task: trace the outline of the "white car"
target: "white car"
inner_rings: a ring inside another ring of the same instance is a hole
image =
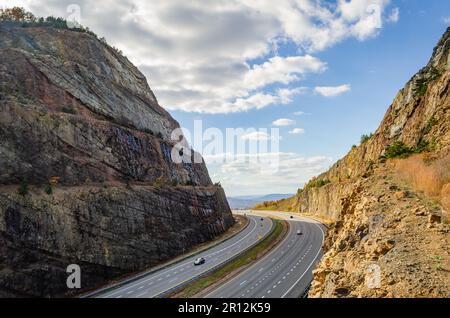
[[[300,236],[304,234],[299,230],[297,232],[297,236],[298,235]]]
[[[201,258],[197,258],[194,262],[195,267],[196,266],[201,265],[205,263],[205,260],[202,256]]]

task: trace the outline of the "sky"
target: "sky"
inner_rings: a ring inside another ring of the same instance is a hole
[[[23,6],[38,16],[59,16],[76,19],[123,52],[145,75],[160,104],[188,131],[193,132],[195,121],[201,120],[203,129],[214,128],[225,133],[227,128],[257,129],[241,136],[241,140],[276,141],[276,147],[258,151],[259,158],[277,158],[276,167],[263,161],[243,160],[255,155],[248,150],[231,149],[234,155],[228,158],[226,149],[215,148],[211,153],[201,149],[214,182],[221,182],[228,196],[255,195],[274,193],[293,193],[312,177],[326,170],[358,143],[361,135],[375,131],[396,94],[412,76],[428,62],[433,48],[450,23],[450,1],[434,0],[347,0],[325,1],[303,0],[196,0],[192,1],[174,0],[154,1],[143,0],[105,1],[73,0],[0,0],[0,7]],[[274,128],[279,129],[279,136],[271,133]]]

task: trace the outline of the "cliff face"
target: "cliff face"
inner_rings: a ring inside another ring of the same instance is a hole
[[[450,296],[449,253],[449,225],[445,221],[448,211],[450,180],[446,178],[448,185],[443,184],[440,203],[416,191],[396,173],[395,163],[386,159],[389,149],[402,147],[410,152],[421,152],[426,166],[440,160],[447,163],[437,175],[439,177],[448,176],[450,141],[450,27],[435,49],[428,65],[415,75],[398,94],[378,129],[368,141],[350,151],[348,155],[338,162],[327,172],[317,177],[317,180],[325,180],[330,183],[321,186],[311,187],[295,196],[295,211],[313,214],[333,221],[325,245],[326,254],[316,270],[310,296],[315,297],[446,297]],[[375,287],[368,284],[367,277],[374,268],[380,269],[381,283]]]
[[[117,275],[142,269],[179,254],[195,245],[209,240],[222,233],[234,222],[222,188],[212,185],[205,164],[175,164],[170,157],[174,142],[170,140],[170,133],[180,126],[158,103],[142,74],[125,58],[90,34],[47,27],[20,27],[9,24],[0,24],[0,296],[58,296],[66,294],[66,266],[74,263],[81,266],[83,288],[93,287]]]
[[[297,209],[303,212],[307,211],[325,216],[334,220],[338,220],[342,209],[341,198],[352,191],[354,182],[352,179],[360,177],[370,171],[375,163],[379,163],[388,146],[397,141],[403,142],[407,146],[414,148],[422,144],[427,144],[432,151],[436,153],[445,154],[450,146],[450,117],[449,113],[450,105],[449,89],[450,81],[450,28],[444,35],[435,49],[428,65],[416,74],[397,95],[376,132],[368,141],[350,151],[346,156],[317,178],[332,181],[329,185],[319,188],[313,188],[297,196]]]

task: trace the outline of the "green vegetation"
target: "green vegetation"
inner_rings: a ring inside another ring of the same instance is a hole
[[[52,27],[60,29],[68,29],[79,32],[87,33],[92,35],[98,38],[96,34],[92,32],[87,28],[85,28],[81,25],[77,25],[73,27],[69,27],[67,20],[61,18],[57,18],[50,16],[45,18],[41,17],[39,18],[35,17],[32,13],[27,11],[23,8],[19,7],[14,7],[12,8],[0,9],[0,22],[7,22],[20,24],[23,27]]]
[[[435,117],[432,117],[428,122],[425,128],[424,129],[423,134],[426,135],[431,132],[432,129],[438,122]]]
[[[18,193],[23,196],[27,195],[29,191],[29,186],[27,181],[26,180],[22,180],[19,186]]]
[[[44,190],[46,194],[51,195],[53,192],[52,186],[50,184],[46,184],[48,185],[45,185]]]
[[[269,235],[255,246],[234,259],[230,262],[203,277],[202,277],[172,294],[178,298],[188,298],[193,296],[212,285],[216,282],[244,266],[248,265],[263,256],[273,244],[279,239],[283,232],[283,221],[273,220],[275,226]]]
[[[62,112],[70,114],[76,114],[76,112],[74,108],[70,106],[63,106],[61,110]]]
[[[373,137],[373,133],[372,133],[368,135],[367,134],[363,134],[361,137],[360,142],[362,144],[367,143],[365,142],[369,141],[369,139]]]
[[[395,143],[387,147],[385,154],[385,158],[387,159],[400,158],[406,158],[413,154],[414,153],[412,149],[404,144],[404,143],[400,141],[396,141]]]
[[[416,79],[414,85],[413,92],[415,97],[420,97],[425,95],[428,89],[428,87],[429,83],[436,80],[440,77],[442,76],[443,72],[435,67],[433,66],[432,66],[427,74],[423,76]]]
[[[59,29],[65,29],[77,32],[85,33],[93,36],[105,45],[114,50],[118,54],[122,56],[122,52],[118,49],[112,46],[108,45],[104,37],[100,38],[93,32],[88,28],[76,23],[72,22],[73,26],[69,26],[68,21],[62,18],[57,18],[50,16],[45,18],[41,17],[37,18],[31,12],[27,12],[24,8],[18,7],[14,7],[12,8],[0,9],[0,23],[4,22],[9,23],[13,23],[18,24],[23,27],[51,27]]]
[[[165,180],[163,176],[158,177],[154,182],[153,185],[158,188],[164,187],[162,186],[165,185]]]
[[[303,189],[303,191],[306,191],[313,188],[320,188],[330,183],[331,183],[331,181],[327,179],[314,178],[307,183]]]
[[[414,154],[419,154],[430,150],[430,146],[428,142],[422,140],[416,147],[410,147],[404,144],[403,142],[399,141],[394,142],[393,144],[387,147],[384,157],[386,159],[390,159],[397,158],[404,159],[409,157]]]

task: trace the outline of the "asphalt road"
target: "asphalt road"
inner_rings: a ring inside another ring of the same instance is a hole
[[[244,230],[232,238],[223,242],[216,246],[201,253],[165,268],[149,274],[113,289],[110,289],[96,294],[95,297],[104,298],[145,298],[158,297],[184,283],[201,275],[216,266],[231,258],[245,249],[254,244],[269,233],[272,226],[272,221],[268,218],[264,218],[261,222],[261,217],[253,216],[248,216],[250,223]],[[205,257],[206,263],[200,266],[194,266],[194,260],[199,257]]]
[[[263,212],[262,215],[267,216],[274,215],[281,216],[289,222],[290,228],[289,232],[284,241],[262,259],[240,274],[206,296],[212,298],[297,298],[303,295],[307,289],[312,279],[312,271],[322,255],[322,246],[324,238],[324,227],[319,223],[312,220],[295,216],[294,219],[290,219],[291,214],[283,213],[279,213]],[[302,231],[303,235],[297,235],[298,230]]]

